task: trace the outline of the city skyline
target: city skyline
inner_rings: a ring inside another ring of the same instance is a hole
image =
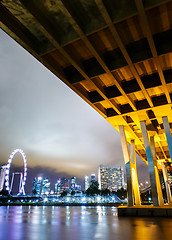
[[[87,190],[91,184],[93,182],[97,181],[99,184],[99,188],[102,189],[108,188],[110,191],[117,190],[121,187],[124,187],[124,178],[123,167],[119,166],[111,166],[99,165],[97,174],[93,173],[89,176],[85,176],[83,180],[84,180],[84,185],[78,184],[78,180],[75,175],[69,179],[63,178],[65,177],[60,178],[56,177],[57,179],[56,183],[51,184],[51,182],[45,175],[43,176],[34,177],[32,184],[32,193],[36,190],[37,194],[48,194],[51,192],[57,193],[60,185],[60,192],[72,190],[76,191]],[[22,149],[15,149],[11,154],[8,161],[6,165],[1,166],[1,170],[0,181],[1,189],[5,189],[9,191],[10,194],[21,194],[21,188],[24,195],[25,195],[25,184],[27,176],[27,162],[25,154]],[[21,168],[16,171],[13,167],[12,171],[11,166],[14,157],[18,154],[22,157],[24,165],[24,169]],[[106,184],[103,186],[100,180],[100,175],[109,176],[108,179],[113,178],[113,181],[109,182],[108,185]],[[18,185],[15,176],[16,174],[20,176]],[[118,171],[122,169],[122,176],[117,176],[115,175],[119,175]],[[119,178],[123,177],[122,183],[118,183]],[[100,168],[103,167],[103,175],[100,172]],[[27,193],[31,193],[30,189],[26,189]],[[11,188],[14,183],[15,181],[15,188]],[[7,175],[8,176],[8,189],[7,186]],[[23,179],[23,173],[25,174]],[[29,179],[28,183],[31,180]],[[11,187],[9,187],[10,183]],[[17,193],[13,193],[17,191]]]
[[[76,176],[68,175],[64,174],[57,175],[54,179],[55,171],[53,176],[51,172],[47,172],[44,174],[39,175],[39,174],[34,175],[37,171],[37,167],[36,169],[32,169],[32,172],[30,171],[31,169],[28,168],[28,176],[26,182],[25,190],[26,194],[32,194],[33,190],[33,187],[35,179],[41,179],[41,183],[44,179],[48,179],[50,184],[50,191],[57,192],[55,191],[56,187],[56,184],[63,179],[68,181],[68,188],[72,188],[72,183],[74,178],[76,180],[74,180],[76,184],[74,191],[77,191],[81,189],[81,191],[86,191],[87,189],[85,188],[87,183],[87,188],[89,187],[92,181],[97,181],[100,187],[100,167],[114,169],[112,168],[120,169],[124,169],[120,166],[112,166],[100,165],[102,166],[98,166],[97,171],[96,173],[93,173],[88,176],[82,176],[82,178],[76,178]],[[15,179],[15,183],[12,192],[14,195],[18,194],[19,183],[20,179]],[[149,180],[143,180],[139,185],[140,189],[144,189],[150,185]],[[17,167],[13,166],[12,170],[10,170],[11,175],[19,172],[20,170],[22,174],[22,170],[21,167]],[[126,189],[126,182],[124,181],[124,177],[122,177],[124,182],[123,184],[119,185],[119,189],[122,185]],[[104,187],[109,189],[109,190],[113,191],[114,190],[105,185]],[[171,179],[171,175],[169,175],[170,185],[172,181]],[[78,189],[77,186],[82,188]],[[4,185],[5,187],[5,183],[4,181]]]
[[[53,174],[54,178],[58,175],[75,176],[79,178],[97,171],[97,166],[102,164],[109,165],[119,165],[124,166],[121,144],[118,132],[104,119],[86,103],[59,80],[21,47],[0,29],[0,50],[1,60],[0,64],[1,76],[0,82],[1,86],[0,103],[0,128],[1,132],[0,141],[0,165],[6,164],[9,154],[16,148],[22,148],[26,154],[30,171],[37,171],[37,175],[43,174],[47,172]],[[17,166],[22,163],[16,159],[13,164]],[[138,165],[147,168],[145,164],[140,160]]]
[[[44,195],[55,194],[60,194],[65,191],[65,192],[70,193],[73,191],[78,192],[86,191],[91,185],[92,183],[96,181],[99,185],[99,189],[102,190],[108,188],[112,193],[112,191],[116,191],[122,187],[125,188],[123,168],[119,166],[104,166],[103,165],[98,167],[97,179],[95,174],[91,174],[90,176],[84,176],[85,184],[81,186],[81,185],[78,184],[78,179],[74,176],[69,179],[62,177],[64,178],[57,178],[56,184],[52,184],[47,177],[41,177],[39,176],[34,178],[32,184],[32,194]],[[114,173],[118,175],[112,180],[114,181],[109,181],[108,184],[101,184],[103,183],[100,179],[99,175],[101,175],[100,171],[100,167],[106,167],[103,172],[105,173],[105,175],[113,178]],[[113,173],[111,172],[109,176],[109,169],[114,169]]]

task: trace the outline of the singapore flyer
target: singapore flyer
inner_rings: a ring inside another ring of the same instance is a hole
[[[24,189],[26,180],[27,172],[27,163],[25,154],[22,149],[17,149],[13,151],[10,156],[8,160],[7,168],[5,172],[5,187],[6,189],[10,194],[11,188],[9,185],[9,176],[11,164],[13,159],[15,155],[15,154],[20,153],[22,155],[24,166],[24,170],[22,174],[21,175],[21,179],[19,188],[19,192],[18,195],[22,195],[21,194],[25,195],[25,191]]]

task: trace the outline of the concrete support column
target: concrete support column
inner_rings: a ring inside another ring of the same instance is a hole
[[[132,179],[131,169],[130,162],[131,162],[130,157],[128,146],[125,133],[124,127],[125,126],[121,125],[120,124],[119,129],[121,140],[122,147],[125,164],[126,172],[127,187],[128,199],[128,204],[129,206],[133,206],[134,204],[134,200],[133,202],[134,197],[133,196]]]
[[[168,123],[168,119],[165,115],[165,117],[162,117],[164,130],[165,130],[166,140],[167,138],[168,147],[170,155],[171,160],[172,158],[172,138],[170,130],[169,121]]]
[[[150,145],[152,154],[154,169],[156,181],[158,195],[159,203],[160,206],[164,205],[162,190],[160,181],[158,167],[156,157],[156,152],[155,147],[154,136],[151,136],[150,139]]]
[[[143,139],[146,153],[148,163],[148,167],[150,178],[151,187],[152,193],[152,197],[154,206],[158,206],[163,205],[162,192],[160,188],[159,187],[160,179],[158,182],[159,176],[157,166],[154,166],[154,162],[153,159],[156,160],[155,155],[154,139],[152,137],[151,140],[151,145],[153,152],[153,154],[152,154],[149,142],[146,126],[145,121],[141,121],[140,124],[142,132]],[[156,183],[159,182],[158,184]]]
[[[124,159],[126,172],[127,186],[128,200],[128,204],[129,206],[133,206],[134,204],[133,198],[134,199],[133,195],[132,178],[130,162],[130,156],[128,147],[127,142],[126,136],[125,135],[124,126],[120,125],[122,126],[119,126],[119,131],[121,139],[122,148]]]
[[[172,205],[172,199],[170,187],[168,180],[168,176],[167,169],[164,163],[161,163],[162,171],[164,180],[165,186],[167,197],[168,204]]]
[[[141,205],[140,194],[138,180],[137,172],[136,163],[136,159],[135,144],[135,140],[133,139],[131,140],[130,151],[131,162],[132,176],[132,184],[134,195],[135,206],[136,205]]]

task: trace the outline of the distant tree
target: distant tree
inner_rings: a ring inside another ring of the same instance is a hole
[[[67,196],[67,192],[65,191],[64,190],[61,194],[61,197],[63,197]]]
[[[127,190],[125,190],[122,186],[121,188],[117,190],[116,194],[119,198],[124,199],[127,197]]]
[[[73,189],[71,192],[72,197],[74,194],[75,196],[75,191]]]
[[[152,199],[152,194],[150,190],[147,191],[143,193],[141,193],[141,200],[144,201],[148,201],[149,198]]]
[[[99,185],[97,181],[94,181],[93,183],[92,181],[90,186],[86,191],[86,195],[89,196],[94,196],[100,194]]]
[[[10,195],[8,191],[3,189],[3,190],[0,191],[0,195],[3,196],[9,196]]]
[[[32,192],[33,195],[36,195],[37,193],[36,189],[35,188]]]
[[[110,195],[110,190],[107,188],[103,189],[101,191],[101,196],[106,196]]]

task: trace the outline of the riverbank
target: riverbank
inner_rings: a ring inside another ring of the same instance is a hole
[[[26,203],[17,202],[13,203],[4,203],[2,204],[1,202],[0,206],[104,206],[113,207],[117,207],[123,205],[120,203],[58,203],[50,202],[44,203],[46,202],[32,203]]]

